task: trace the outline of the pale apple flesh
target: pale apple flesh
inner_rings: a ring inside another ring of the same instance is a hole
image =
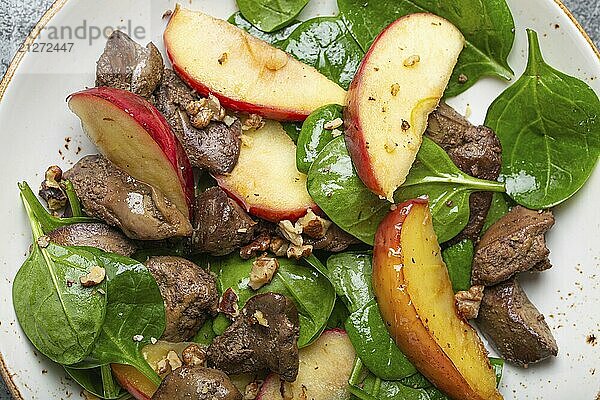
[[[464,44],[464,38],[458,29],[446,20],[432,14],[420,13],[405,16],[390,24],[376,39],[365,56],[348,92],[347,105],[344,114],[346,143],[358,174],[367,187],[375,193],[392,201],[394,191],[404,182],[421,144],[423,132],[426,128],[428,116],[437,106],[443,94]]]
[[[193,171],[186,153],[167,122],[157,109],[144,99],[130,92],[118,89],[105,87],[97,87],[75,93],[69,96],[68,103],[71,110],[80,118],[83,129],[102,154],[121,169],[133,177],[154,187],[170,200],[182,214],[189,218],[191,206],[194,200],[194,186]]]
[[[137,400],[150,400],[157,389],[157,386],[145,376],[135,368],[131,366],[123,364],[111,364],[111,367],[113,375],[121,387],[123,388]]]
[[[265,380],[256,400],[284,400],[281,389],[283,385],[286,393],[290,393],[293,397],[287,400],[304,400],[308,399],[331,400],[348,400],[350,396],[348,381],[350,377],[356,355],[352,344],[345,331],[337,329],[325,331],[313,344],[300,350],[299,355],[299,369],[296,381],[290,383],[284,382],[275,374],[270,374]]]
[[[503,399],[496,387],[495,375],[482,342],[476,332],[458,313],[450,280],[434,231],[427,199],[415,199],[402,204],[388,214],[379,226],[376,234],[373,256],[373,287],[382,316],[395,342],[422,374],[451,398],[459,400],[480,400]]]
[[[286,53],[258,39],[227,22],[197,11],[188,10],[177,6],[164,33],[164,41],[167,53],[177,74],[189,85],[201,94],[213,93],[226,108],[243,112],[255,113],[271,119],[280,120],[303,120],[313,111],[321,106],[329,104],[344,104],[346,93],[341,87],[321,74],[313,67],[303,64]]]
[[[308,193],[306,186],[307,179],[306,175],[298,171],[295,162],[296,146],[283,129],[280,123],[273,121],[265,121],[265,125],[260,129],[246,131],[243,136],[238,162],[233,171],[227,175],[215,175],[218,185],[247,210],[252,215],[274,222],[278,222],[282,220],[295,220],[305,215],[309,208],[317,212],[318,208]]]

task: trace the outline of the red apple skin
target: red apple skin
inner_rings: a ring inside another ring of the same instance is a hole
[[[284,220],[288,220],[294,222],[305,215],[308,211],[310,209],[316,214],[323,217],[327,217],[318,206],[314,203],[298,209],[290,210],[276,210],[265,207],[248,204],[243,197],[236,195],[235,191],[228,188],[221,177],[216,175],[212,177],[217,181],[218,186],[222,188],[225,192],[250,214],[268,221],[277,223]]]
[[[137,400],[151,400],[152,396],[157,389],[155,385],[151,382],[142,374],[133,367],[127,365],[117,364],[111,364],[113,375],[119,384]]]
[[[179,142],[165,118],[155,107],[143,98],[128,91],[114,88],[104,87],[94,87],[73,94],[69,96],[68,101],[80,96],[86,96],[97,97],[107,101],[113,104],[120,109],[128,113],[136,122],[140,124],[158,145],[162,150],[174,169],[184,190],[189,210],[189,215],[192,215],[192,208],[194,201],[194,182],[192,166],[180,142]]]
[[[276,109],[271,107],[258,105],[230,98],[216,92],[212,92],[208,87],[197,81],[190,79],[183,68],[179,66],[169,51],[169,47],[166,46],[168,57],[172,64],[173,69],[187,85],[191,87],[203,96],[207,96],[211,94],[218,98],[222,106],[235,111],[253,114],[257,114],[265,118],[280,121],[295,121],[300,122],[305,120],[311,113],[303,113],[292,110],[286,110]]]

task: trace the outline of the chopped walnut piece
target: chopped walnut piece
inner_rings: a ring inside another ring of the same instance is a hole
[[[342,135],[343,132],[341,130],[337,129],[333,129],[331,133],[332,137],[335,138]]]
[[[420,62],[420,56],[418,55],[412,55],[410,56],[404,60],[403,65],[406,67],[411,67]]]
[[[245,260],[249,259],[258,255],[258,254],[269,250],[270,245],[272,238],[266,233],[261,233],[256,239],[249,244],[245,246],[240,249],[240,257]]]
[[[301,258],[310,256],[312,254],[313,246],[311,245],[303,245],[299,246],[295,245],[291,245],[287,250],[287,256],[288,258],[301,259]]]
[[[182,360],[184,365],[188,366],[192,366],[205,365],[206,359],[206,352],[196,344],[191,344],[183,350],[182,355]]]
[[[40,187],[39,194],[47,203],[50,211],[56,211],[64,207],[68,201],[66,194],[60,184],[62,180],[62,171],[58,166],[54,165],[48,168],[45,173],[45,178]]]
[[[258,310],[254,312],[253,316],[256,320],[258,324],[265,327],[269,327],[269,326],[268,322],[263,313],[259,310]]]
[[[468,79],[467,75],[463,74],[460,74],[458,77],[458,83],[463,84],[465,84],[468,80]]]
[[[196,129],[204,129],[212,121],[222,121],[226,115],[226,110],[222,107],[218,98],[211,94],[209,94],[208,98],[203,98],[199,100],[195,100],[190,102],[185,105],[185,111],[190,117],[190,122]]]
[[[252,265],[252,269],[250,273],[250,279],[248,285],[250,287],[254,290],[257,290],[263,286],[271,281],[279,266],[278,260],[273,257],[269,257],[265,254],[254,261]]]
[[[263,128],[262,127],[264,126],[264,122],[262,117],[260,115],[256,114],[249,114],[243,121],[242,126],[242,130],[244,131]]]
[[[310,208],[305,215],[296,222],[302,227],[302,233],[312,238],[317,239],[322,238],[330,227],[333,222],[317,216]]]
[[[178,355],[175,351],[171,350],[167,354],[166,358],[169,363],[171,370],[174,370],[182,366],[182,362]]]
[[[104,268],[97,266],[93,266],[90,270],[86,275],[80,277],[80,283],[85,287],[90,287],[95,286],[99,284],[104,280],[106,276],[106,272]]]
[[[207,109],[201,109],[198,113],[194,115],[190,118],[190,122],[192,126],[198,129],[202,129],[207,127],[213,119],[214,114],[211,110]]]
[[[163,358],[164,359],[159,360],[156,366],[156,372],[160,375],[162,376],[168,374],[170,371],[170,366],[167,359]]]
[[[218,311],[232,318],[239,316],[238,296],[233,290],[232,288],[228,288],[223,294],[219,304]]]
[[[294,245],[299,246],[303,246],[303,239],[301,235],[303,230],[302,226],[297,222],[296,224],[292,224],[292,222],[288,220],[280,221],[278,225],[279,231],[283,236],[283,237],[289,241]]]
[[[403,119],[401,125],[401,129],[404,131],[406,131],[410,129],[411,127],[410,123],[407,121]]]
[[[460,291],[455,294],[455,300],[459,313],[466,319],[475,319],[478,315],[480,305],[483,298],[484,286],[482,285],[476,285],[471,287],[468,291]]]
[[[342,126],[343,122],[343,120],[339,117],[327,122],[323,125],[324,129],[328,130],[332,130]]]
[[[289,242],[288,242],[284,239],[278,236],[274,236],[276,237],[271,238],[271,241],[269,250],[274,254],[279,257],[288,255],[287,254],[287,250],[289,246]]]
[[[259,392],[262,385],[262,381],[253,381],[248,384],[245,388],[243,400],[253,400],[257,397]]]

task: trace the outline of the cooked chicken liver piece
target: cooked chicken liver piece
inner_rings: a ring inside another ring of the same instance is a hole
[[[55,243],[62,246],[88,246],[97,248],[107,252],[121,255],[129,258],[137,249],[135,244],[119,231],[103,223],[77,223],[60,227],[54,230],[47,235],[51,242]]]
[[[216,256],[228,254],[250,242],[254,235],[256,224],[244,210],[219,187],[212,187],[199,195],[196,200],[191,246],[194,253],[209,253]]]
[[[530,301],[516,279],[514,278],[500,284],[486,288],[476,321],[477,325],[490,340],[503,358],[512,363],[522,366],[538,362],[552,356],[556,356],[558,352],[557,344],[543,316]]]
[[[191,235],[192,229],[190,222],[161,192],[146,184],[133,178],[101,155],[91,155],[83,158],[69,170],[64,173],[64,178],[71,181],[86,213],[90,216],[100,219],[113,226],[120,228],[129,238],[144,240],[159,240],[174,237],[183,237]]]
[[[305,244],[312,245],[314,250],[323,250],[331,252],[340,252],[345,250],[351,245],[363,243],[361,241],[344,231],[335,224],[331,224],[331,225],[322,238],[315,239],[304,237]]]
[[[426,135],[444,149],[457,167],[467,174],[481,179],[496,180],[499,176],[501,165],[501,154],[502,150],[500,142],[493,130],[484,126],[474,126],[461,115],[445,103],[440,103],[439,107],[430,115]],[[476,242],[483,226],[492,201],[492,194],[488,192],[477,192],[471,194],[469,203],[470,209],[470,217],[468,223],[461,233],[451,240],[449,244],[456,243],[463,239],[468,238]]]
[[[155,256],[150,258],[144,263],[155,279],[158,285],[165,304],[166,316],[166,327],[162,339],[171,342],[180,342],[185,341],[193,337],[208,318],[216,314],[218,299],[215,277],[209,272],[190,261],[183,258],[172,256]]]
[[[242,395],[234,385],[226,374],[218,370],[197,366],[193,367],[183,366],[170,373],[162,382],[152,398],[152,400],[242,400]]]
[[[298,375],[299,361],[297,341],[299,336],[299,319],[297,309],[291,300],[280,294],[270,292],[257,295],[249,299],[241,311],[239,316],[225,331],[222,335],[215,338],[208,350],[208,364],[229,374],[253,373],[267,369],[280,375],[283,380],[290,382],[294,381]]]
[[[103,53],[97,62],[96,77],[96,86],[106,86],[130,91],[145,98],[149,98],[163,78],[164,64],[161,54],[153,43],[148,43],[145,48],[135,42],[126,34],[116,29],[108,39]]]
[[[156,91],[152,100],[157,109],[162,113],[173,128],[175,133],[182,144],[193,166],[202,169],[206,169],[215,174],[222,174],[231,172],[237,163],[241,144],[241,122],[237,119],[229,126],[222,122],[213,121],[205,129],[198,129],[191,125],[189,118],[184,108],[187,104],[197,99],[195,92],[191,89],[170,69],[165,69],[163,82]]]
[[[545,243],[544,234],[554,225],[554,217],[550,211],[542,212],[530,210],[521,206],[516,206],[487,230],[476,247],[472,270],[472,280],[473,284],[493,285],[508,279],[516,273],[531,270],[541,271],[552,267],[548,258],[549,251]]]

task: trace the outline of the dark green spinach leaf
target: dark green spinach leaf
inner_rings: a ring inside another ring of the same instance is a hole
[[[349,310],[343,301],[342,302],[339,297],[335,300],[335,304],[326,326],[326,329],[332,329],[336,328],[345,329],[344,326],[345,322],[350,314]]]
[[[463,34],[466,40],[466,46],[459,58],[445,94],[448,97],[454,96],[466,90],[483,76],[495,76],[505,79],[510,79],[513,73],[507,61],[514,39],[514,22],[509,8],[504,0],[467,0],[445,1],[415,0],[379,0],[375,1],[353,0],[338,0],[338,6],[342,17],[348,28],[363,50],[367,51],[376,36],[393,21],[405,15],[418,12],[430,12],[445,18],[456,26]],[[458,77],[462,75],[467,78],[466,82]]]
[[[95,253],[101,266],[105,268],[107,275],[107,296],[106,317],[100,334],[88,358],[83,362],[87,367],[103,365],[113,363],[126,364],[135,367],[149,379],[158,385],[162,381],[156,373],[148,364],[141,353],[142,347],[152,342],[152,338],[160,339],[165,328],[165,311],[163,299],[156,281],[144,265],[134,260],[114,254],[104,252],[97,249],[89,249]]]
[[[320,107],[308,116],[304,122],[297,141],[296,154],[296,163],[298,171],[307,174],[313,162],[324,147],[334,138],[332,129],[325,129],[326,124],[339,118],[343,119],[342,110],[342,106],[333,104]],[[343,127],[339,126],[338,132],[343,134]]]
[[[48,233],[59,227],[77,223],[98,222],[94,218],[77,216],[68,218],[62,218],[56,217],[50,214],[39,201],[29,186],[25,181],[18,184],[22,199],[28,203],[34,217],[39,223],[44,234]],[[78,207],[79,202],[78,199],[75,203],[75,207]],[[74,192],[71,193],[69,198],[74,197]],[[68,190],[66,194],[70,194]],[[74,215],[78,215],[75,212]]]
[[[69,376],[75,380],[80,386],[88,392],[102,399],[118,399],[123,400],[131,397],[130,396],[127,391],[123,389],[115,382],[109,365],[105,365],[105,366],[87,369],[79,369],[71,368],[66,366],[64,367]]]
[[[378,308],[371,285],[372,269],[371,254],[347,252],[331,256],[326,263],[329,275],[338,295],[347,305],[350,315],[345,323],[345,328],[358,356],[367,367],[377,376],[384,379],[397,380],[414,374],[416,370],[397,346],[389,334]]]
[[[207,320],[202,326],[192,340],[193,342],[208,346],[211,344],[216,335],[213,330],[213,320]]]
[[[306,5],[309,0],[236,0],[238,6],[242,15],[253,25],[260,30],[264,32],[273,32],[292,23],[296,17]]]
[[[105,317],[106,309],[106,298],[101,292],[107,290],[105,281],[92,288],[85,288],[79,282],[81,277],[87,274],[91,268],[98,264],[95,256],[88,251],[56,245],[48,242],[43,235],[41,222],[37,220],[26,191],[22,190],[21,195],[31,226],[34,241],[31,253],[16,275],[13,285],[13,303],[18,320],[24,332],[35,347],[43,354],[59,364],[72,364],[80,361],[91,351],[98,336]],[[33,205],[40,203],[35,199]]]
[[[373,244],[374,235],[379,223],[389,211],[390,203],[381,199],[366,188],[356,173],[345,145],[343,137],[338,137],[327,144],[313,163],[309,171],[307,185],[310,195],[331,220],[341,228],[368,244]],[[398,202],[425,195],[429,197],[434,226],[439,242],[442,243],[454,237],[466,226],[469,216],[469,195],[475,191],[487,191],[504,192],[504,184],[474,178],[460,171],[452,162],[444,150],[425,136],[421,148],[405,182],[395,193],[394,198]]]
[[[509,212],[510,208],[514,205],[514,201],[508,197],[506,193],[497,193],[493,193],[492,202],[484,223],[481,233],[485,233],[493,224],[503,216]]]
[[[473,242],[469,239],[463,239],[463,240],[447,248],[442,251],[442,256],[447,268],[453,288],[454,292],[470,290],[471,284],[471,274],[474,251],[474,247]]]
[[[501,94],[488,109],[485,124],[496,131],[503,148],[503,162],[501,178],[506,182],[507,192],[516,202],[530,209],[542,209],[552,207],[568,199],[582,187],[590,176],[600,155],[600,101],[594,91],[583,81],[565,74],[546,64],[542,56],[536,31],[528,30],[529,50],[528,64],[521,78]]]
[[[327,277],[314,269],[295,261],[279,257],[279,268],[270,283],[262,287],[258,291],[254,291],[248,287],[249,277],[253,260],[242,260],[237,253],[229,256],[209,259],[210,268],[217,276],[217,282],[220,295],[228,288],[232,288],[239,298],[238,303],[240,310],[248,299],[258,293],[273,292],[283,294],[295,302],[298,311],[300,323],[300,336],[298,342],[298,347],[305,347],[318,337],[324,329],[334,306],[336,296],[335,291]],[[216,334],[221,334],[230,323],[223,315],[219,315],[214,321],[213,328]]]
[[[281,42],[288,38],[291,33],[301,24],[301,21],[291,20],[289,25],[281,29],[268,33],[257,28],[245,18],[239,11],[229,17],[228,22],[258,38],[276,47],[281,47]]]
[[[364,55],[363,51],[353,37],[342,20],[338,17],[317,17],[304,22],[294,30],[286,40],[281,44],[281,48],[299,60],[314,67],[324,75],[345,89],[349,87]]]
[[[287,134],[292,140],[295,144],[297,143],[302,127],[302,123],[292,122],[283,122],[282,125],[283,128]]]

